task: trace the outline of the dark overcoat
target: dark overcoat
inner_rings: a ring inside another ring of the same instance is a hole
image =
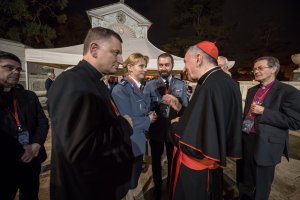
[[[50,197],[54,200],[69,200],[105,199],[121,199],[115,196],[117,187],[130,179],[133,156],[131,146],[130,137],[132,130],[128,122],[122,117],[117,115],[114,109],[109,91],[103,81],[101,80],[102,76],[96,69],[83,59],[76,67],[61,74],[52,85],[49,94],[48,104],[52,127],[52,151],[51,166]]]

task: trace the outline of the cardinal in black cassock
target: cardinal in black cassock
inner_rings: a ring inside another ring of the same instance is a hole
[[[180,200],[213,200],[222,200],[222,189],[223,169],[226,165],[226,156],[238,160],[241,156],[241,133],[242,103],[241,94],[237,84],[231,77],[224,73],[221,68],[216,66],[214,61],[218,54],[217,48],[212,42],[205,41],[197,44],[189,49],[185,57],[186,64],[185,68],[190,78],[198,81],[195,91],[189,104],[180,117],[179,122],[174,124],[172,132],[175,138],[175,148],[173,156],[171,182],[169,190],[169,199]],[[202,70],[201,76],[197,77],[198,69]],[[199,49],[199,55],[196,53]]]

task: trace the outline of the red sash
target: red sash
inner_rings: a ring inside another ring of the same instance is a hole
[[[173,165],[174,164],[175,168],[172,167],[171,171],[171,175],[173,176],[174,174],[174,177],[172,177],[173,182],[173,188],[170,187],[169,190],[169,195],[172,191],[172,195],[170,195],[173,198],[175,191],[181,164],[183,164],[187,167],[193,170],[194,170],[215,169],[221,166],[214,161],[206,157],[205,158],[200,160],[187,155],[183,152],[182,153],[181,149],[174,146],[173,157],[173,162],[175,161],[177,162],[172,164]],[[172,172],[173,168],[175,171],[176,172]],[[176,155],[176,159],[175,157]]]

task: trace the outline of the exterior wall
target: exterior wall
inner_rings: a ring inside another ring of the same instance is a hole
[[[291,80],[296,81],[300,81],[300,68],[297,69],[293,71],[293,76]]]
[[[242,94],[243,108],[244,106],[246,97],[248,89],[258,84],[258,82],[252,81],[239,81],[241,93]],[[299,90],[300,90],[300,81],[286,81],[282,82],[293,86]],[[190,84],[193,88],[193,92],[196,86],[196,83],[191,83]]]
[[[258,84],[258,82],[252,81],[239,81],[240,85],[240,89],[242,94],[243,108],[244,106],[246,97],[248,89]],[[300,90],[300,82],[296,81],[285,81],[287,82],[282,82],[293,86],[299,90]]]
[[[118,12],[116,12],[111,14],[102,16],[101,18],[91,17],[92,28],[93,27],[101,27],[108,28],[112,29],[120,34],[121,36],[135,38],[147,38],[147,29],[148,29],[146,25],[139,25],[136,20],[135,20],[125,13],[124,14],[125,22],[121,23],[117,21]]]

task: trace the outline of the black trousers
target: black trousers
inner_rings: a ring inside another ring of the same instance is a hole
[[[26,163],[16,162],[18,163],[8,165],[4,168],[7,168],[6,170],[1,172],[1,185],[0,199],[10,200],[14,200],[17,192],[19,188],[19,200],[38,200],[40,174],[41,168],[41,164],[34,162]],[[8,167],[9,165],[9,170]]]
[[[219,168],[211,170],[206,169],[202,170],[193,170],[189,168],[182,164],[180,167],[180,173],[179,171],[176,187],[174,194],[169,194],[169,199],[176,200],[222,200],[223,170],[222,168]],[[174,192],[171,189],[170,192]]]
[[[152,168],[153,178],[155,186],[157,189],[161,189],[162,181],[162,173],[161,158],[164,151],[164,146],[166,146],[166,151],[168,163],[168,170],[167,185],[169,185],[170,174],[171,170],[172,159],[173,149],[173,145],[171,142],[163,141],[156,141],[150,140],[151,153],[152,161]]]
[[[268,200],[271,189],[271,187],[274,177],[275,169],[275,165],[269,166],[261,166],[256,163],[254,159],[254,151],[255,143],[257,135],[253,134],[248,135],[243,133],[243,159],[237,161],[237,179],[240,196],[240,200]]]

